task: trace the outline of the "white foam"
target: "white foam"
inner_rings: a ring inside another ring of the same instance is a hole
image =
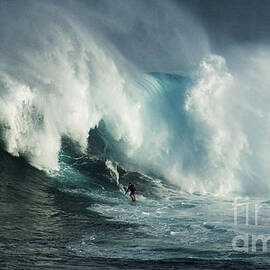
[[[119,174],[117,170],[117,164],[116,164],[109,160],[106,160],[105,164],[110,171],[110,173],[112,177],[115,181],[118,186],[119,184]]]
[[[245,61],[237,58],[238,67],[228,67],[223,57],[210,54],[203,59],[197,71],[183,105],[180,100],[180,95],[185,89],[173,89],[172,96],[166,95],[171,91],[162,87],[161,81],[150,75],[145,75],[121,56],[106,37],[101,38],[91,29],[83,27],[83,23],[64,9],[47,3],[36,3],[29,9],[28,16],[18,15],[15,26],[10,16],[0,16],[0,23],[10,26],[13,31],[11,36],[1,27],[0,34],[3,38],[0,49],[1,62],[0,85],[0,111],[1,135],[8,152],[26,157],[31,164],[47,171],[59,168],[58,157],[62,137],[66,136],[79,143],[82,153],[86,149],[89,130],[97,126],[102,118],[112,137],[123,144],[121,150],[135,165],[154,171],[178,185],[183,191],[222,194],[226,192],[270,192],[270,187],[268,162],[270,158],[269,127],[270,120],[269,99],[269,48],[260,48],[251,55],[244,55]],[[110,169],[119,181],[115,169],[109,164]],[[33,31],[28,30],[34,20]],[[190,127],[190,134],[184,131]]]

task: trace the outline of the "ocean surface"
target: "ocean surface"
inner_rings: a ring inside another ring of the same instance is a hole
[[[259,201],[261,207],[260,226],[255,226],[254,217],[250,216],[250,224],[246,226],[245,207],[238,205],[238,225],[234,225],[233,200],[198,194],[188,194],[158,179],[132,171],[119,170],[119,177],[115,173],[115,169],[102,160],[64,156],[69,161],[62,164],[63,168],[59,175],[51,177],[30,166],[22,159],[13,157],[1,151],[1,198],[0,202],[1,212],[0,227],[1,243],[0,248],[1,256],[0,263],[1,269],[157,269],[269,269],[270,260],[269,253],[263,252],[262,246],[258,241],[256,253],[251,251],[251,242],[249,238],[248,251],[243,249],[235,251],[232,246],[233,238],[240,235],[250,235],[268,234],[270,201]],[[130,180],[137,186],[137,202],[132,202],[129,197],[124,195],[124,188]],[[239,243],[238,247],[244,247],[243,243]]]

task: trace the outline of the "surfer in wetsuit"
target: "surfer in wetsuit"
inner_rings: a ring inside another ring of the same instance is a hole
[[[128,187],[125,194],[127,194],[128,191],[130,191],[130,196],[132,200],[132,201],[136,201],[136,189],[134,185],[130,183],[129,182]]]

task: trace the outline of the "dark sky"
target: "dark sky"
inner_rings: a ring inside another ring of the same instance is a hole
[[[85,2],[93,8],[103,12],[105,19],[111,16],[114,27],[116,25],[115,20],[120,24],[112,31],[108,31],[113,41],[120,49],[126,57],[130,58],[135,62],[149,70],[159,70],[162,62],[162,66],[168,69],[177,69],[181,62],[184,66],[188,63],[196,62],[209,46],[212,52],[223,54],[224,51],[229,50],[233,45],[242,46],[253,45],[270,43],[270,0],[118,0],[94,0]],[[115,3],[112,5],[103,3]],[[209,45],[205,40],[209,39]],[[179,7],[174,8],[173,4]]]
[[[230,42],[244,43],[255,42],[262,42],[270,40],[270,0],[183,0],[178,2],[185,5],[190,10],[192,14],[199,17],[199,21],[203,24],[211,40],[212,44],[220,46],[225,45]]]
[[[184,70],[196,66],[201,57],[210,52],[223,55],[232,45],[245,46],[250,44],[263,45],[270,43],[270,0],[57,0],[46,0],[42,1],[30,0],[0,0],[0,21],[0,31],[7,32],[12,25],[16,28],[17,17],[22,17],[21,22],[29,20],[27,14],[37,12],[32,6],[45,6],[47,10],[51,10],[51,16],[48,12],[48,22],[53,21],[60,23],[62,15],[68,18],[77,17],[76,21],[88,29],[91,34],[105,37],[104,44],[113,44],[125,58],[146,71],[165,71]],[[59,7],[59,15],[55,19],[54,10],[54,4]],[[34,22],[29,22],[30,26]]]

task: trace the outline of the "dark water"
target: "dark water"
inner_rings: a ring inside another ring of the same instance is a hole
[[[100,214],[88,208],[96,202],[89,197],[82,194],[61,191],[63,187],[61,183],[53,181],[43,173],[31,167],[24,161],[1,151],[0,173],[1,181],[0,220],[0,269],[269,269],[269,266],[265,266],[258,263],[253,263],[237,259],[209,259],[187,258],[154,259],[110,258],[107,253],[100,257],[94,253],[80,254],[69,247],[71,243],[76,242],[84,236],[93,233],[106,235],[108,240],[113,239],[130,231],[136,232],[137,224],[112,220],[106,218]],[[129,241],[133,241],[144,237],[134,233]],[[104,249],[106,246],[106,241],[104,241]],[[161,248],[157,246],[151,248]]]

